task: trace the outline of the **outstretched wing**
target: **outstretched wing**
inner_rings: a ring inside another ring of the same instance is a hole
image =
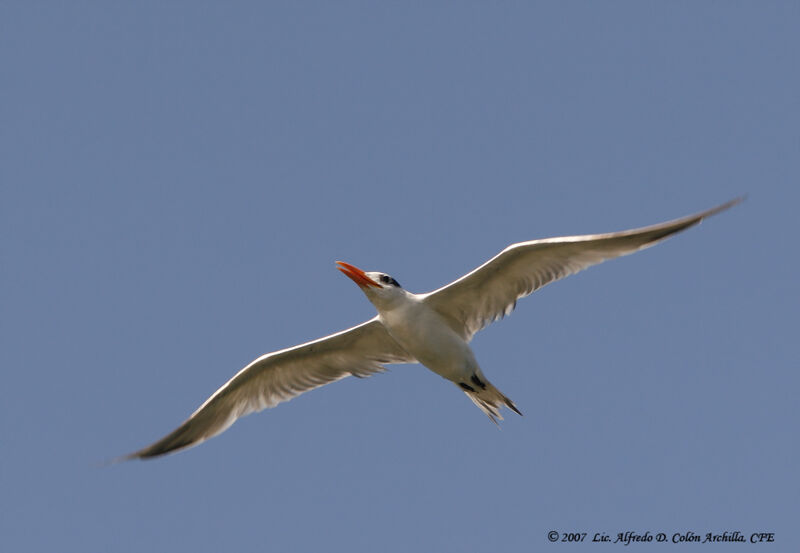
[[[155,457],[196,445],[224,431],[239,418],[291,399],[305,392],[350,375],[362,377],[384,370],[383,364],[416,362],[393,340],[377,317],[355,327],[317,340],[262,356],[243,369],[219,389],[178,428],[157,442],[121,459],[146,458]]]
[[[425,302],[438,312],[457,333],[467,340],[488,324],[510,313],[514,308],[517,300],[528,295],[545,285],[607,260],[632,253],[651,246],[672,235],[697,224],[707,217],[729,208],[743,200],[738,198],[707,211],[652,226],[613,233],[551,238],[513,244],[481,266],[457,280],[437,290],[423,296]]]

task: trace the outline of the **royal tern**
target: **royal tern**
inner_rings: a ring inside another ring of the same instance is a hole
[[[656,225],[613,233],[541,239],[513,244],[476,269],[448,285],[429,293],[415,294],[404,290],[394,278],[382,272],[366,272],[348,263],[337,261],[338,269],[355,282],[379,312],[374,318],[350,329],[310,342],[264,355],[246,366],[212,395],[178,428],[157,442],[121,459],[152,458],[196,445],[224,431],[240,417],[287,401],[307,391],[348,376],[364,377],[383,370],[385,364],[418,362],[455,384],[495,423],[502,418],[499,409],[504,406],[521,415],[516,406],[485,377],[469,345],[474,334],[490,323],[510,313],[519,299],[550,283],[607,260],[644,249],[740,202],[739,198],[703,212]]]

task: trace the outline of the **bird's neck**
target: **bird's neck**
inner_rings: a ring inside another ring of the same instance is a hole
[[[418,303],[416,295],[403,290],[399,290],[395,293],[390,295],[375,295],[369,298],[380,314],[382,314],[399,310],[404,310]]]

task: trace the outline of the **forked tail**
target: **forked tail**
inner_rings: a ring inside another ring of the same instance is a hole
[[[458,384],[473,403],[485,413],[495,424],[499,426],[498,420],[504,420],[499,411],[500,407],[505,406],[521,416],[522,414],[512,401],[496,388],[482,375],[475,374],[471,377],[469,382],[459,382]]]

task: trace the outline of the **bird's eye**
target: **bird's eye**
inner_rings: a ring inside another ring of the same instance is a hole
[[[380,277],[380,281],[387,284],[390,283],[390,278],[386,275],[381,275]]]

